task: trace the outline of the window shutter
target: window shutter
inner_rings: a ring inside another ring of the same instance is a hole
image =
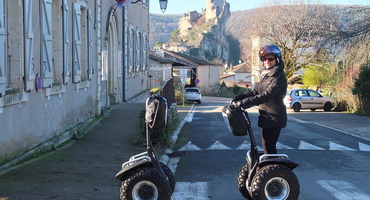
[[[88,39],[87,37],[88,43],[88,67],[87,65],[88,80],[91,80],[92,75],[93,71],[93,67],[92,52],[93,47],[92,28],[92,13],[91,9],[89,9],[87,14],[88,18],[87,24],[88,26]]]
[[[5,20],[5,11],[4,0],[0,0],[0,98],[5,94],[6,76],[6,70],[5,72],[6,66],[6,39]]]
[[[33,42],[34,36],[32,26],[32,5],[33,0],[25,0],[24,3],[24,27],[25,35],[24,33],[25,41],[25,90],[28,91],[34,89],[35,81],[34,83],[35,78],[34,65],[33,60],[34,62],[33,51]]]
[[[129,71],[128,71],[129,73],[133,72],[134,64],[134,39],[135,35],[134,34],[134,30],[130,28],[130,32],[128,42],[129,40]]]
[[[147,47],[147,34],[144,33],[143,36],[143,48],[142,46],[143,50],[143,66],[142,70],[146,70],[148,58],[147,51],[148,50]]]
[[[73,55],[73,64],[72,69],[73,67],[72,78],[73,82],[80,82],[81,80],[81,28],[80,30],[81,23],[80,25],[81,19],[81,5],[76,3],[73,3],[73,47],[72,51]]]
[[[70,73],[69,56],[69,15],[68,0],[63,0],[63,80],[64,84],[68,84],[69,80]]]
[[[42,83],[43,87],[51,87],[53,82],[53,77],[52,56],[52,18],[51,14],[52,10],[52,0],[42,0],[40,9],[41,11],[41,31],[42,35],[41,48],[41,71]]]
[[[139,47],[139,33],[140,32],[136,31],[135,40],[134,38],[134,43],[135,59],[134,70],[135,72],[139,71],[140,66],[139,65],[140,62],[139,61],[140,50]]]

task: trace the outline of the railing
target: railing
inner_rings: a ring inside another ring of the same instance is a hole
[[[174,103],[176,102],[175,97],[174,82],[173,78],[168,79],[163,85],[156,93],[160,95],[161,96],[165,97],[167,100],[168,107],[169,107]]]

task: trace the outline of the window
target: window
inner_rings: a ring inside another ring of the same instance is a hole
[[[322,96],[318,93],[317,92],[308,90],[309,95],[313,97],[319,97]]]
[[[72,52],[73,56],[72,57],[72,76],[73,82],[77,83],[83,81],[90,80],[92,69],[92,53],[91,22],[92,18],[90,12],[86,7],[81,5],[77,3],[73,3],[73,45]]]
[[[143,57],[143,61],[142,70],[146,70],[146,68],[148,64],[148,39],[147,34],[144,33],[143,36],[143,43],[142,47]]]
[[[128,73],[131,73],[133,71],[134,63],[134,45],[135,33],[133,28],[131,27],[130,26],[129,35],[129,40],[128,38],[129,44],[129,49],[128,62],[129,66],[128,71],[129,69]]]
[[[137,49],[138,55],[138,64],[137,71],[142,70],[143,66],[143,38],[141,32],[139,32],[138,35],[138,40],[139,44]]]
[[[0,4],[2,4],[5,9],[2,15],[4,28],[6,28],[2,30],[8,35],[5,38],[6,46],[2,53],[4,56],[4,64],[6,76],[5,81],[5,87],[6,93],[11,94],[21,92],[23,89],[23,76],[29,75],[25,79],[29,78],[32,82],[28,82],[29,89],[33,89],[35,84],[34,79],[35,79],[34,68],[28,68],[28,71],[24,72],[23,69],[22,59],[21,57],[23,36],[26,39],[28,46],[25,46],[25,55],[29,56],[28,64],[31,64],[28,66],[33,66],[33,53],[27,54],[31,51],[33,51],[33,36],[32,28],[29,24],[32,26],[32,14],[30,13],[32,10],[32,5],[30,5],[29,1],[25,1],[25,5],[23,10],[18,4],[8,1],[2,0]],[[26,32],[23,35],[23,27],[19,24],[25,24],[24,28]],[[20,16],[23,11],[24,13],[24,17]],[[26,18],[27,15],[30,18]],[[28,27],[25,27],[27,23]],[[29,19],[26,21],[24,20]]]
[[[298,96],[308,96],[307,92],[304,90],[299,90],[298,93],[297,97]]]

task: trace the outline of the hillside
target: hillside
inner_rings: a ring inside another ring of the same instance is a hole
[[[181,14],[177,15],[155,14],[150,14],[149,19],[150,19],[149,26],[149,46],[152,48],[155,42],[168,42],[172,32],[178,29],[179,21],[182,16]],[[241,37],[239,33],[243,28],[242,24],[244,24],[244,22],[252,12],[250,9],[245,11],[241,11],[231,12],[231,15],[228,20],[226,24],[226,32],[231,34],[233,36],[238,39]]]
[[[178,24],[180,19],[182,16],[181,14],[177,15],[154,14],[149,14],[149,45],[151,49],[153,47],[155,42],[168,42],[172,32],[178,29],[179,24]]]

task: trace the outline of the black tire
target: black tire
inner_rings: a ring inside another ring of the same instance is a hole
[[[325,110],[323,111],[327,111],[325,112],[331,111],[332,107],[333,107],[331,103],[330,102],[326,102],[323,109]]]
[[[201,100],[200,101],[199,99],[198,104],[201,104]]]
[[[237,184],[239,191],[243,196],[244,197],[249,200],[252,200],[252,198],[249,193],[246,187],[247,185],[248,173],[249,175],[248,168],[248,163],[246,162],[241,168],[238,175],[237,180]]]
[[[145,167],[141,168],[135,169],[128,174],[127,178],[122,183],[120,194],[120,200],[154,200],[158,199],[169,200],[171,199],[170,186],[168,180],[157,170],[151,167]]]
[[[167,177],[169,182],[170,188],[170,193],[172,194],[174,191],[176,182],[174,176],[173,172],[171,170],[168,166],[163,163],[160,163],[160,165],[163,171]]]
[[[310,110],[314,112],[316,110],[317,109],[312,109]]]
[[[253,179],[252,192],[253,199],[263,200],[276,199],[297,200],[299,195],[299,189],[300,189],[298,180],[292,170],[285,166],[281,165],[267,165],[258,171]]]
[[[293,106],[293,111],[295,112],[299,112],[301,108],[301,105],[299,103],[295,103]]]

